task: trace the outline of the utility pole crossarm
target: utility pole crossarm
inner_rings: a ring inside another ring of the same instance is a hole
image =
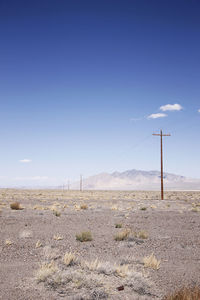
[[[171,136],[171,134],[162,134],[162,136]],[[161,136],[161,134],[153,134],[151,135],[157,136]]]

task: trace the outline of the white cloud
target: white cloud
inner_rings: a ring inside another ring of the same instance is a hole
[[[163,106],[162,107],[161,105],[160,110],[165,111],[179,111],[183,109],[183,107],[179,104],[168,104]]]
[[[147,117],[149,119],[155,119],[160,118],[167,117],[167,114],[161,113],[154,113],[156,114],[152,114]]]
[[[19,162],[24,163],[29,163],[33,160],[29,159],[21,159],[23,160],[19,160]]]
[[[198,109],[199,114],[200,113],[200,109]]]

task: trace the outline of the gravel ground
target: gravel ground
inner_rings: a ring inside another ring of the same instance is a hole
[[[193,284],[200,285],[200,192],[166,192],[166,200],[159,200],[159,193],[153,192],[111,192],[95,191],[86,192],[66,191],[0,190],[0,228],[1,232],[0,247],[0,299],[8,300],[49,299],[142,299],[161,299],[169,292],[184,285]],[[160,264],[157,270],[144,266],[143,258],[153,253]],[[76,234],[85,231],[91,231],[93,241],[83,242],[76,240]],[[75,256],[74,262],[67,266],[63,261],[64,254],[72,252]],[[10,203],[20,201],[23,210],[10,210]],[[127,234],[125,240],[117,241],[113,237],[126,230]],[[116,228],[116,224],[121,224],[122,228]]]

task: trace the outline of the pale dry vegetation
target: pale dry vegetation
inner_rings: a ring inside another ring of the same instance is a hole
[[[40,240],[39,239],[36,243],[35,247],[38,248],[42,247],[42,244]]]
[[[3,200],[27,199],[28,201],[33,199],[37,201],[45,203],[49,201],[50,202],[57,200],[60,204],[60,201],[84,201],[92,199],[95,201],[100,201],[103,199],[106,201],[110,201],[114,200],[116,201],[124,199],[129,200],[136,200],[138,199],[143,200],[147,200],[160,199],[160,193],[156,191],[94,191],[90,190],[86,191],[66,190],[31,190],[5,189],[1,189],[0,197],[0,201]],[[165,191],[165,200],[177,200],[182,199],[187,202],[191,200],[199,202],[200,196],[200,191],[181,191],[177,192],[171,191]]]
[[[63,258],[63,261],[66,266],[70,266],[76,264],[77,260],[77,259],[74,253],[70,252],[68,252],[70,253],[66,252]]]
[[[133,235],[135,235],[135,237],[143,239],[147,239],[148,237],[148,232],[144,230],[140,230],[142,231],[137,232]]]
[[[143,258],[144,267],[149,268],[153,268],[151,269],[157,270],[161,267],[160,266],[161,261],[156,259],[156,258],[153,253],[152,254]]]
[[[53,261],[49,262],[51,263],[42,263],[36,273],[36,278],[38,282],[45,281],[49,276],[58,271],[58,268],[55,262]]]
[[[181,289],[163,298],[163,300],[199,300],[200,298],[200,288],[199,286],[195,286],[193,287],[184,287]]]
[[[53,239],[59,241],[59,240],[63,240],[63,236],[58,234],[57,234],[53,236]]]
[[[41,263],[35,275],[37,283],[44,282],[46,287],[59,291],[60,288],[65,289],[68,296],[73,295],[74,298],[80,290],[83,291],[82,298],[86,295],[92,299],[109,299],[109,296],[116,294],[116,287],[122,285],[130,288],[133,292],[142,290],[143,295],[149,294],[151,284],[147,280],[141,273],[135,271],[131,265],[124,264],[124,265],[108,262],[110,261],[104,262],[97,259],[91,261],[77,260],[75,254],[71,252],[67,252],[61,260],[56,263],[53,261]],[[108,284],[110,279],[113,284],[112,285]]]
[[[5,241],[5,245],[9,246],[13,244],[13,243],[10,239],[6,239]]]

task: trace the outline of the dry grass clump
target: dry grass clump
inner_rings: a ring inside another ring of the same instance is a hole
[[[57,234],[58,235],[54,235],[53,239],[59,241],[59,240],[63,240],[63,236],[61,236]]]
[[[37,210],[47,210],[48,208],[38,205],[36,205],[32,207],[34,208],[32,209]]]
[[[89,269],[91,271],[97,271],[101,265],[101,263],[98,259],[98,258],[95,260],[90,262],[86,261],[83,263],[82,264],[83,267],[87,267],[87,269]]]
[[[114,236],[114,239],[117,241],[122,241],[127,239],[130,233],[130,230],[128,229],[126,229],[118,233]]]
[[[135,237],[143,239],[147,239],[148,237],[148,233],[144,230],[142,230],[137,233],[135,233]]]
[[[115,267],[115,271],[118,276],[123,277],[127,277],[125,276],[129,275],[130,271],[129,273],[129,266],[126,264],[122,265],[116,265]]]
[[[10,204],[10,208],[14,210],[22,210],[23,209],[20,204],[19,202],[14,202]]]
[[[118,209],[117,205],[112,205],[111,208],[113,210],[118,210]]]
[[[39,239],[36,243],[35,247],[38,248],[40,248],[42,245],[41,241]]]
[[[63,261],[65,265],[70,266],[76,264],[77,260],[76,256],[74,256],[76,255],[70,252],[68,253],[69,252],[65,253],[64,258],[63,256]]]
[[[84,210],[88,209],[88,206],[86,204],[82,204],[81,206],[80,204],[80,209]]]
[[[9,246],[13,243],[10,239],[6,239],[8,240],[5,240],[5,245]]]
[[[193,212],[200,212],[200,209],[198,207],[194,207],[190,210]]]
[[[150,206],[152,209],[156,209],[158,207],[156,205],[152,205]]]
[[[85,267],[91,271],[96,271],[94,272],[102,273],[106,275],[110,275],[112,274],[117,276],[124,277],[128,276],[130,274],[129,267],[128,265],[124,265],[112,264],[109,262],[101,262],[98,258],[93,261],[90,262],[86,261],[82,262],[82,267],[85,268]]]
[[[79,234],[76,234],[76,240],[80,241],[81,242],[93,241],[92,240],[92,235],[90,231],[85,231],[87,232],[83,232]]]
[[[163,298],[163,300],[199,300],[200,298],[200,287],[196,286],[194,287],[184,287],[181,289],[177,291],[176,291],[172,294],[168,295]]]
[[[80,210],[80,206],[76,204],[75,203],[74,208],[77,212],[78,211]]]
[[[154,255],[153,253],[149,256],[144,257],[143,261],[144,265],[144,267],[151,268],[155,270],[157,270],[161,267],[160,266],[161,261],[158,261]]]
[[[51,263],[43,263],[41,264],[39,269],[36,273],[36,280],[39,282],[45,281],[49,276],[58,271],[58,268],[54,261],[49,262]]]

